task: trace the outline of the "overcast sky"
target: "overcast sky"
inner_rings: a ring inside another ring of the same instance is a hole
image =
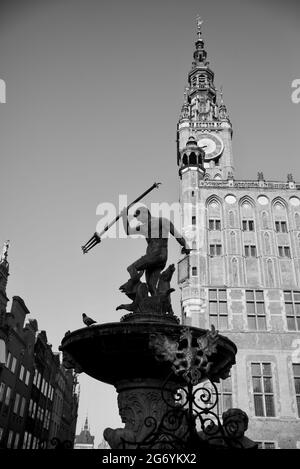
[[[7,104],[0,104],[0,243],[11,239],[8,296],[21,295],[56,351],[65,332],[81,327],[81,313],[85,312],[101,323],[118,321],[123,313],[114,309],[126,299],[117,290],[127,279],[126,266],[144,253],[144,240],[106,240],[84,257],[80,248],[94,232],[99,218],[96,214],[97,204],[104,202],[118,203],[118,194],[127,194],[130,201],[156,181],[164,184],[148,197],[146,201],[177,201],[179,194],[178,171],[176,165],[176,125],[183,99],[183,92],[191,65],[196,33],[195,18],[198,13],[204,18],[203,33],[211,66],[215,72],[217,89],[223,84],[224,96],[234,128],[233,145],[237,179],[255,179],[259,170],[264,172],[266,179],[285,180],[287,172],[293,172],[296,180],[300,181],[299,143],[300,104],[292,104],[292,80],[300,77],[300,3],[296,0],[212,0],[208,1],[184,0],[0,0],[0,76],[7,84]],[[106,426],[120,426],[114,389],[82,374],[78,427],[79,431],[87,414],[98,445]],[[171,240],[169,262],[176,262],[180,251],[176,241]],[[174,310],[179,314],[179,296],[173,296]]]

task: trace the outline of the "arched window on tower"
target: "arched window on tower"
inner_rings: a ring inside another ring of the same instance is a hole
[[[193,152],[192,152],[189,157],[189,164],[192,165],[197,165],[197,158],[195,153]]]
[[[183,165],[187,165],[188,163],[188,158],[186,154],[184,154],[183,157],[182,161]]]

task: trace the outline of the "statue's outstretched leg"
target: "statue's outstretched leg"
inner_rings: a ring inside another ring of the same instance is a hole
[[[149,291],[152,296],[155,295],[157,287],[158,280],[160,276],[161,270],[162,272],[163,267],[159,267],[161,268],[151,269],[146,269],[145,275],[146,279],[146,282],[148,286]]]

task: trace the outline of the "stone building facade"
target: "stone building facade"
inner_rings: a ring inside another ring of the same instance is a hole
[[[259,442],[262,448],[295,448],[300,446],[300,188],[290,173],[285,182],[266,181],[263,174],[259,172],[256,180],[237,180],[235,176],[232,147],[232,126],[222,94],[217,92],[214,82],[214,74],[209,65],[201,30],[201,21],[198,20],[194,59],[189,76],[182,109],[177,129],[177,158],[180,180],[180,196],[183,218],[182,223],[184,235],[189,240],[192,250],[189,256],[178,263],[179,284],[181,288],[183,322],[207,329],[213,324],[223,334],[235,342],[238,348],[237,361],[230,378],[219,385],[220,397],[219,413],[229,407],[240,407],[248,413],[250,420],[248,436]]]
[[[5,244],[0,260],[0,448],[11,449],[34,449],[53,448],[51,441],[54,436],[62,442],[69,439],[71,447],[74,442],[78,408],[77,377],[71,370],[65,370],[61,365],[59,355],[53,352],[45,331],[39,331],[37,320],[25,318],[30,314],[22,298],[14,295],[10,311],[7,311],[7,301],[6,289],[9,272],[9,264],[7,258],[8,244]],[[60,406],[56,405],[60,399]]]

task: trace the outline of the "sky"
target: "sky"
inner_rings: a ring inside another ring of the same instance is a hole
[[[148,196],[145,202],[173,202],[179,199],[179,181],[176,163],[176,126],[191,65],[196,35],[196,15],[203,17],[203,34],[217,89],[223,86],[224,96],[233,126],[233,148],[237,179],[256,179],[258,171],[263,171],[267,180],[286,180],[287,173],[292,172],[296,180],[300,181],[299,143],[300,133],[300,105],[291,101],[293,79],[300,79],[300,33],[299,29],[300,3],[296,0],[209,0],[151,0],[0,0],[0,79],[6,80],[7,104],[0,103],[0,244],[10,238],[8,297],[21,296],[42,330],[46,330],[49,342],[57,349],[66,331],[80,328],[82,311],[101,323],[118,321],[124,312],[115,309],[125,299],[117,289],[127,280],[126,267],[143,254],[145,247],[143,239],[107,239],[83,257],[81,247],[93,233],[99,220],[96,210],[99,204],[107,202],[118,205],[119,194],[125,194],[131,201],[155,182],[162,182],[162,186]],[[96,436],[96,445],[101,441],[104,428],[123,426],[118,415],[115,389],[82,374],[78,424],[80,430],[88,413],[92,433]],[[170,240],[169,262],[177,263],[181,250],[174,240]],[[173,309],[179,314],[179,293],[173,296]]]

